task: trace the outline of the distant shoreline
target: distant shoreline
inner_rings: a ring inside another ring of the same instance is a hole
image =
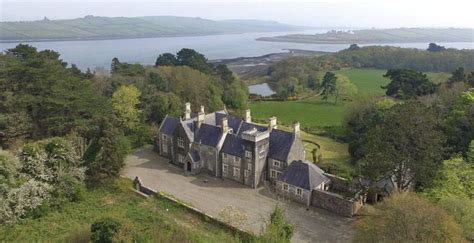
[[[108,40],[117,40],[138,39],[142,39],[163,38],[186,37],[196,37],[207,36],[230,35],[238,34],[259,33],[269,33],[284,32],[288,32],[288,30],[282,30],[280,31],[265,31],[243,32],[238,32],[216,33],[211,33],[205,34],[207,33],[197,34],[177,34],[150,36],[140,36],[132,37],[134,36],[112,37],[92,37],[88,38],[78,37],[73,38],[69,37],[62,38],[42,39],[33,38],[33,39],[6,40],[0,39],[0,43],[12,43],[35,42],[51,42],[74,41],[85,41]]]
[[[313,44],[345,44],[349,45],[351,44],[376,45],[381,44],[414,43],[427,43],[427,44],[432,42],[447,43],[473,43],[474,45],[474,40],[472,41],[454,41],[438,40],[432,41],[434,40],[418,41],[388,41],[384,40],[376,41],[355,41],[357,40],[349,41],[345,40],[335,41],[307,41],[303,40],[299,41],[291,39],[278,38],[274,37],[262,37],[254,39],[258,41],[271,42],[283,42],[290,43]]]

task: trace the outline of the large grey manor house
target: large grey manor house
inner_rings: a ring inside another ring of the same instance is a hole
[[[305,160],[305,151],[300,136],[300,126],[298,122],[293,123],[293,132],[284,131],[277,128],[277,117],[270,117],[267,125],[253,123],[250,110],[246,110],[243,118],[230,115],[226,109],[206,114],[202,105],[198,113],[192,112],[190,103],[186,103],[183,116],[178,118],[167,115],[161,125],[155,140],[155,151],[163,157],[169,158],[171,163],[182,168],[185,174],[207,173],[213,176],[234,181],[253,188],[257,188],[267,182],[274,187],[277,193],[285,196],[309,206],[315,204],[314,191],[326,192],[333,178],[311,162]]]

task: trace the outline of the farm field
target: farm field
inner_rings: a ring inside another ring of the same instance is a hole
[[[296,101],[268,101],[254,102],[250,104],[254,117],[258,119],[266,119],[272,116],[276,116],[281,123],[288,125],[298,120],[303,128],[315,129],[327,127],[339,127],[341,126],[349,104],[348,102],[340,102],[334,105],[332,102],[326,103],[317,96],[315,96]],[[383,77],[387,70],[373,69],[346,69],[335,71],[335,73],[347,76],[358,88],[358,94],[355,99],[360,99],[364,97],[377,96],[383,96],[385,91],[380,87],[388,84],[389,80]],[[450,75],[446,73],[427,73],[429,79],[436,83],[446,80]]]
[[[153,198],[145,199],[131,190],[132,184],[131,180],[121,178],[95,189],[87,190],[82,201],[66,204],[61,210],[53,210],[38,219],[30,218],[25,219],[14,225],[10,226],[2,225],[0,229],[0,242],[89,242],[91,224],[97,220],[108,217],[118,220],[127,231],[139,242],[237,242],[232,234],[224,229],[203,220],[197,216],[188,212],[167,200],[159,198]],[[121,239],[126,243],[132,239]]]

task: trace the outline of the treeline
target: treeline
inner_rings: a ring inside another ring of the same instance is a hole
[[[202,54],[190,49],[184,49],[177,54],[179,62],[167,65],[160,63],[154,67],[147,67],[137,64],[122,63],[115,57],[112,62],[111,74],[104,72],[82,72],[73,65],[69,66],[61,60],[59,53],[50,50],[38,51],[32,46],[21,44],[0,54],[0,147],[10,152],[1,151],[0,160],[0,218],[2,223],[14,222],[23,217],[40,215],[51,207],[60,208],[63,203],[80,199],[81,190],[87,185],[92,186],[97,185],[111,177],[117,176],[124,165],[124,159],[130,150],[152,142],[158,123],[168,114],[180,116],[185,102],[192,102],[194,106],[204,105],[208,111],[223,109],[224,105],[236,112],[246,107],[248,94],[245,85],[224,65],[212,66]]]
[[[386,75],[391,81],[385,88],[388,97],[378,98],[356,102],[351,107],[345,123],[346,137],[353,163],[359,168],[361,175],[374,181],[392,178],[397,192],[414,191],[419,195],[410,195],[400,194],[375,207],[377,211],[370,214],[383,216],[373,216],[361,221],[358,237],[363,241],[382,241],[393,234],[386,232],[395,230],[389,225],[400,217],[410,221],[410,233],[406,235],[401,231],[397,231],[405,241],[413,241],[417,238],[430,241],[462,241],[462,237],[470,240],[474,239],[474,202],[474,105],[474,85],[471,74],[467,74],[460,68],[454,72],[448,81],[437,86],[429,81],[423,73],[405,69],[395,69],[387,71]],[[414,213],[409,211],[409,203],[427,209]],[[428,230],[433,230],[442,234],[424,234]],[[441,220],[446,225],[438,225]]]
[[[386,46],[377,46],[357,47],[353,45],[352,47],[341,51],[332,55],[322,57],[323,62],[338,63],[340,67],[368,68],[387,69],[413,69],[418,71],[451,72],[457,68],[462,67],[467,70],[474,70],[474,50],[465,49],[461,50],[455,49],[446,49],[438,51],[423,50],[411,48],[405,48]]]
[[[294,96],[298,96],[306,92],[317,91],[321,88],[321,82],[322,73],[333,70],[338,70],[344,68],[364,68],[389,69],[412,69],[417,71],[452,72],[460,67],[467,71],[474,71],[474,50],[467,50],[447,49],[432,42],[427,50],[423,50],[408,48],[404,48],[385,46],[374,46],[360,47],[352,44],[349,48],[336,53],[314,57],[294,57],[283,60],[269,67],[267,74],[269,82],[275,89],[278,94],[283,98]]]

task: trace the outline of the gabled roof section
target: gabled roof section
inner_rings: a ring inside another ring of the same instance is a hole
[[[162,123],[161,127],[160,128],[160,132],[168,135],[172,135],[176,128],[180,122],[179,119],[173,117],[167,116],[166,116]]]
[[[188,136],[189,141],[193,141],[195,128],[194,120],[196,119],[187,119],[189,120],[185,120],[181,121],[182,126],[185,131],[187,136]]]
[[[201,124],[200,128],[198,129],[196,139],[195,137],[195,142],[206,145],[214,147],[217,147],[218,144],[221,136],[221,129],[218,127],[207,124],[203,123],[205,124]]]
[[[308,161],[304,161],[298,160],[300,161],[294,161],[288,166],[280,177],[279,180],[297,187],[305,189],[310,191],[320,185],[324,182],[329,182],[329,178],[324,175],[324,171],[312,163]]]
[[[293,133],[280,130],[276,129],[272,129],[271,134],[270,132],[269,151],[268,156],[269,158],[285,162],[288,158],[293,142],[295,138]]]
[[[195,162],[196,162],[200,160],[200,156],[198,152],[195,150],[193,150],[193,151],[189,153],[190,157],[194,163]]]
[[[236,135],[234,134],[228,134],[226,137],[222,147],[221,152],[235,156],[239,156],[240,157],[243,155],[244,151],[244,144],[242,139]]]

